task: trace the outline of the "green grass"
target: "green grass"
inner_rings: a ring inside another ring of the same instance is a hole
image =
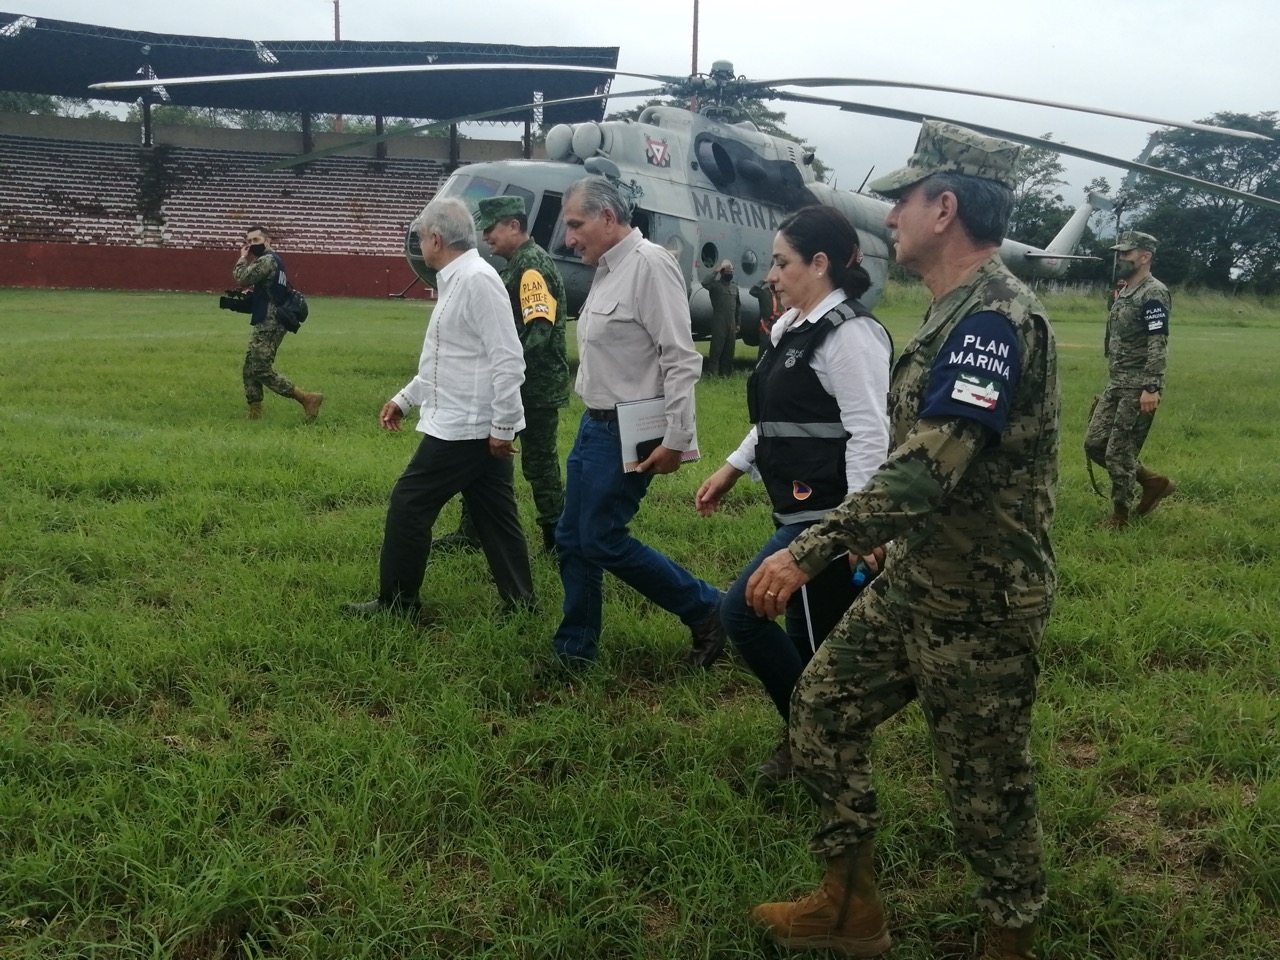
[[[674,619],[608,579],[603,669],[568,687],[533,681],[529,665],[546,654],[561,594],[551,562],[535,557],[539,611],[504,620],[478,556],[437,557],[426,586],[443,619],[432,629],[342,619],[336,605],[372,596],[386,495],[418,437],[378,431],[376,411],[414,370],[427,310],[414,303],[313,299],[312,318],[280,351],[279,369],[327,398],[318,423],[303,424],[299,405],[268,394],[262,422],[246,423],[238,376],[248,327],[204,296],[0,290],[0,956],[7,958],[715,958],[777,956],[746,923],[750,905],[810,889],[818,873],[804,846],[815,812],[797,786],[761,794],[751,776],[781,734],[764,694],[740,665],[691,674],[678,666],[688,635]],[[1079,449],[1089,397],[1103,385],[1101,305],[1086,297],[1049,299],[1061,346],[1065,425],[1056,540],[1063,586],[1046,641],[1035,735],[1051,888],[1042,947],[1049,958],[1269,958],[1280,940],[1279,554],[1280,398],[1274,390],[1280,307],[1193,295],[1178,299],[1169,390],[1146,451],[1150,464],[1177,477],[1180,492],[1146,522],[1120,536],[1097,529],[1108,506],[1090,492]],[[978,923],[965,894],[972,881],[955,851],[921,716],[913,706],[880,731],[875,762],[887,825],[881,842],[883,886],[901,960],[966,956]],[[698,387],[703,461],[655,482],[635,530],[710,581],[727,583],[771,529],[762,493],[742,483],[724,513],[703,521],[690,508],[693,492],[746,430],[742,376]],[[881,310],[901,349],[926,302],[918,288],[892,288]],[[527,528],[534,529],[527,488],[517,481]],[[561,421],[566,453],[579,405]]]

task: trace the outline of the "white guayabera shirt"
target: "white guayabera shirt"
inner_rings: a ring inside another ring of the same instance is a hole
[[[421,406],[417,430],[443,440],[501,439],[512,440],[525,425],[520,389],[524,379],[523,351],[511,318],[510,302],[497,272],[472,249],[467,251],[439,271],[437,279],[440,296],[427,329],[417,375],[392,399],[402,411]]]

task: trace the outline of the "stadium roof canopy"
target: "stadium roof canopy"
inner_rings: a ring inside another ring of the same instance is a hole
[[[464,64],[537,64],[617,68],[618,47],[567,47],[445,42],[412,42],[243,40],[132,31],[0,12],[0,90],[69,97],[137,101],[138,91],[89,91],[91,83],[139,79],[149,64],[161,82],[168,77],[413,64],[458,64],[460,69],[419,74],[388,74],[168,87],[169,103],[189,106],[293,112],[361,114],[443,120],[543,100],[607,93],[609,77],[543,70],[466,71]],[[543,119],[546,124],[601,119],[605,103],[601,100],[545,108]],[[512,114],[496,119],[524,121],[526,114]]]

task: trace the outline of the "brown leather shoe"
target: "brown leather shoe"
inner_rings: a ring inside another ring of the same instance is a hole
[[[759,767],[757,771],[758,779],[764,784],[770,786],[776,786],[794,777],[794,766],[790,748],[789,739],[784,738],[781,744],[772,756]]]
[[[690,666],[709,668],[721,657],[725,646],[726,636],[720,616],[720,603],[721,595],[710,615],[695,627],[691,628],[692,642],[687,661]]]
[[[766,903],[753,908],[751,916],[756,923],[765,927],[775,942],[789,949],[800,950],[825,949],[846,956],[865,958],[878,956],[890,948],[892,941],[886,926],[882,904],[874,884],[874,841],[866,841],[854,850],[828,861],[826,875],[822,887],[797,902]]]
[[[1134,512],[1135,516],[1142,517],[1148,515],[1156,509],[1162,499],[1173,493],[1176,489],[1176,483],[1168,477],[1154,474],[1149,477],[1138,480],[1142,490],[1142,496]]]

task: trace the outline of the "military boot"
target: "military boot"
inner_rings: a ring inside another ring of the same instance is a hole
[[[540,528],[541,532],[543,549],[548,555],[553,557],[557,556],[557,550],[555,536],[556,528],[556,524],[542,524]]]
[[[309,423],[317,418],[320,407],[324,399],[324,395],[320,393],[310,393],[294,388],[290,396],[303,406],[305,418]]]
[[[1161,500],[1177,490],[1175,482],[1166,476],[1145,472],[1138,476],[1138,482],[1142,490],[1142,496],[1134,512],[1136,517],[1143,517],[1154,511]]]
[[[1037,926],[1033,923],[1027,926],[1016,929],[1001,927],[992,924],[988,929],[984,951],[981,956],[981,960],[1036,960],[1037,956],[1034,949],[1034,944]]]
[[[262,401],[249,401],[248,406],[247,419],[253,421],[260,420],[262,416]]]
[[[772,939],[784,947],[797,950],[826,949],[845,956],[865,958],[878,956],[888,950],[892,943],[885,921],[883,909],[874,881],[874,841],[867,840],[854,849],[828,861],[824,881],[816,891],[796,902],[765,903],[754,908],[751,915],[755,922],[767,928]]]
[[[1105,519],[1101,525],[1104,529],[1113,530],[1120,530],[1126,528],[1129,520],[1129,510],[1127,505],[1117,503],[1113,505],[1113,511],[1112,515]]]

